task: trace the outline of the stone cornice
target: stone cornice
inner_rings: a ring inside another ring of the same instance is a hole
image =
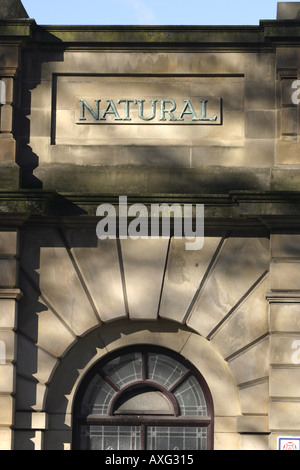
[[[284,230],[300,231],[300,192],[264,192],[236,191],[225,195],[203,195],[167,194],[135,195],[127,195],[128,206],[137,203],[144,204],[147,208],[152,204],[194,204],[204,204],[206,226],[213,230],[261,230],[268,233]],[[55,192],[39,190],[20,190],[18,191],[0,191],[0,222],[2,226],[11,224],[20,226],[33,220],[39,223],[46,221],[56,224],[64,221],[68,223],[77,223],[81,220],[83,224],[90,223],[95,224],[97,207],[101,204],[111,204],[116,207],[116,214],[120,196],[115,195],[95,194],[60,194]]]
[[[273,44],[300,43],[300,22],[296,20],[286,20],[282,21],[270,20],[262,20],[259,25],[249,26],[139,26],[112,26],[90,25],[85,26],[53,25],[37,25],[34,19],[16,19],[14,20],[0,20],[0,42],[10,39],[31,38],[36,46],[45,44],[60,45],[64,47],[85,47],[96,47],[101,48],[105,47],[150,48],[160,47],[164,49],[175,48],[212,47],[216,48],[223,47],[247,47],[269,47]]]

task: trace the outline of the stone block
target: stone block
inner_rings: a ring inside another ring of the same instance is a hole
[[[0,328],[0,364],[3,364],[10,363],[16,360],[16,336],[14,332],[10,331],[2,331]]]
[[[15,329],[16,325],[17,304],[15,300],[0,299],[0,328]]]
[[[133,240],[129,238],[126,240],[121,240],[122,256],[123,257],[125,281],[128,301],[129,315],[131,319],[150,320],[155,320],[157,318],[165,266],[168,247],[169,243],[169,239],[145,239]]]
[[[214,431],[217,433],[230,433],[237,432],[237,418],[235,417],[229,417],[215,416]]]
[[[46,431],[44,438],[44,450],[65,450],[65,448],[69,448],[70,445],[72,441],[72,430],[66,431],[67,430],[63,430],[65,431],[57,430]]]
[[[242,434],[241,437],[241,450],[244,451],[268,451],[269,449],[269,434],[260,434],[256,435]]]
[[[203,279],[210,263],[216,251],[221,239],[217,237],[205,238],[204,246],[201,250],[193,251],[187,251],[185,245],[187,242],[186,238],[181,240],[172,238],[169,252],[160,311],[160,317],[167,318],[179,322],[183,322],[188,311],[189,306]]]
[[[286,108],[282,109],[281,114],[281,133],[284,135],[297,135],[298,127],[298,119],[297,121],[298,112],[297,108],[293,108],[289,107],[291,108]]]
[[[294,78],[283,78],[281,81],[281,106],[293,106],[296,110],[296,106],[293,104],[292,100],[292,96],[295,90],[291,87],[296,79],[296,75]]]
[[[40,349],[38,349],[37,356],[37,371],[33,376],[38,379],[41,383],[48,383],[50,379],[57,364],[57,360],[51,355]]]
[[[275,137],[276,119],[275,111],[265,110],[246,111],[246,127],[245,134],[246,138],[263,139],[272,139]]]
[[[169,145],[137,145],[133,146],[129,145],[98,145],[53,145],[50,149],[43,152],[43,163],[62,163],[67,164],[71,161],[79,165],[108,165],[112,166],[123,165],[144,166],[148,168],[152,166],[157,167],[190,167],[191,151],[189,145],[168,146]],[[36,138],[31,141],[36,152],[46,146],[43,141],[38,142]]]
[[[277,5],[277,20],[291,20],[289,19],[299,20],[300,18],[300,2],[278,2]]]
[[[300,308],[300,303],[271,303],[270,306],[270,331],[273,332],[296,333],[298,336],[300,333],[300,318],[299,314]]]
[[[208,336],[232,309],[253,286],[268,268],[269,264],[269,243],[267,239],[243,238],[229,238],[225,242],[219,255],[213,267],[210,272],[206,282],[202,289],[196,302],[187,324],[204,336]]]
[[[31,109],[31,115],[29,119],[30,121],[30,135],[33,137],[42,137],[47,138],[51,133],[51,109]]]
[[[274,401],[274,400],[270,403],[269,424],[271,430],[279,430],[286,431],[284,430],[295,431],[299,432],[300,426],[300,402],[294,401]]]
[[[267,377],[269,374],[269,339],[265,338],[252,346],[234,358],[229,361],[229,366],[238,384],[244,384],[258,379]]]
[[[32,413],[31,419],[31,423],[32,429],[39,429],[37,430],[47,429],[48,422],[48,418],[46,413],[38,412],[36,413]]]
[[[258,81],[256,80],[247,80],[245,84],[245,109],[254,111],[263,110],[275,110],[275,87],[273,82],[265,80],[265,76],[263,76],[263,80]],[[261,65],[262,75],[265,73],[265,67]]]
[[[23,451],[34,451],[35,449],[35,442],[34,444],[35,436],[35,431],[33,430],[15,430],[14,433],[14,450]]]
[[[275,397],[300,398],[300,368],[296,366],[294,367],[285,368],[281,367],[273,367],[270,374],[270,396]]]
[[[23,293],[23,297],[19,305],[19,311],[22,312],[19,318],[18,325],[18,329],[28,337],[35,341],[38,345],[47,350],[56,357],[60,357],[70,346],[76,340],[76,336],[68,329],[64,323],[45,303],[38,295],[37,292],[23,275],[20,276],[20,285]]]
[[[34,377],[40,382],[46,384],[50,379],[54,369],[57,364],[57,359],[45,351],[36,346],[33,342],[22,336],[18,336],[18,372],[29,378]]]
[[[276,260],[273,260],[270,265],[271,283],[271,289],[275,291],[276,290],[285,290],[289,291],[296,290],[300,290],[300,261],[294,261],[288,262]]]
[[[240,436],[238,433],[215,433],[214,438],[214,450],[217,451],[225,451],[236,450],[240,450],[241,441]]]
[[[239,168],[246,168],[250,169],[259,168],[269,168],[273,165],[274,157],[274,141],[271,139],[248,139],[241,142],[237,141],[220,141],[215,146],[198,146],[198,145],[191,147],[191,164],[193,168],[203,167],[208,164],[212,166],[229,167],[227,168],[233,167],[237,170]]]
[[[241,402],[241,410],[243,414],[254,415],[254,414],[259,415],[268,414],[269,404],[269,383],[267,379],[244,387],[239,389],[239,393]]]
[[[28,18],[28,15],[21,1],[19,0],[0,0],[0,9],[1,13],[0,16],[1,20],[4,19],[11,19]]]
[[[19,252],[18,234],[18,230],[9,230],[7,231],[0,231],[0,256],[2,257],[6,256],[8,257],[13,256],[17,256]]]
[[[268,305],[266,301],[265,296],[269,286],[269,279],[265,278],[250,294],[232,314],[228,319],[213,336],[211,340],[214,345],[224,357],[228,357],[238,351],[244,348],[258,338],[266,334],[269,328],[268,315]]]
[[[271,234],[271,256],[275,258],[295,258],[300,257],[300,235],[296,234]]]
[[[266,433],[269,431],[268,422],[268,416],[239,416],[237,419],[237,429],[239,433]]]
[[[299,155],[299,149],[300,147],[298,141],[277,140],[275,146],[275,164],[281,165],[290,164],[299,164],[300,160]],[[278,178],[279,182],[283,185],[281,186],[287,188],[285,189],[290,189],[294,187],[293,181],[296,179],[297,183],[299,180],[299,175],[297,171],[293,176],[290,170],[283,169],[279,169],[276,171],[274,171],[274,175]],[[288,180],[289,176],[291,178],[290,185]]]
[[[13,68],[17,69],[19,66],[19,46],[17,45],[11,45],[1,44],[0,47],[0,59],[1,69],[4,68]],[[7,2],[11,0],[3,0],[1,0]]]
[[[16,158],[16,141],[9,135],[0,133],[0,161],[4,163],[7,162],[14,162]]]
[[[96,226],[94,230],[71,230],[67,232],[67,236],[70,248],[82,275],[88,290],[99,313],[101,320],[105,322],[127,317],[122,281],[118,250],[116,240],[97,240]]]
[[[15,160],[15,155],[13,159],[10,155],[6,155],[5,158],[9,159],[5,162],[1,162],[1,156],[0,159],[0,185],[1,189],[5,189],[12,190],[19,189],[20,183],[20,167],[15,163],[9,163]],[[2,211],[9,211],[9,206],[5,203],[0,206]],[[1,149],[1,144],[0,147]]]
[[[58,233],[54,230],[36,230],[23,232],[23,240],[24,246],[23,255],[21,260],[22,266],[25,271],[29,271],[30,275],[36,270],[37,255],[39,258],[39,279],[34,279],[38,284],[39,288],[51,307],[71,329],[75,335],[80,336],[93,327],[99,324],[99,320],[94,309],[89,300],[76,268],[73,263],[67,249]]]
[[[235,378],[232,374],[228,365],[207,340],[199,335],[194,334],[189,337],[181,351],[182,356],[188,358],[204,376],[212,395],[214,403],[214,411],[216,416],[230,417],[240,415],[240,405]]]
[[[20,410],[33,412],[31,410],[40,411],[44,410],[45,398],[47,388],[46,384],[36,383],[36,380],[28,379],[17,375],[17,388],[18,392],[16,395],[16,408]]]
[[[8,259],[0,259],[0,286],[3,287],[10,287],[12,288],[17,286],[18,280],[18,270],[17,272],[18,263],[16,259],[10,258],[6,258]]]
[[[298,191],[300,183],[300,172],[297,168],[293,168],[293,170],[280,168],[276,169],[276,168],[272,170],[270,185],[271,191]],[[276,144],[275,159],[276,164],[292,163],[299,164],[300,159],[299,156],[300,155],[299,151],[300,147],[297,143],[283,142],[279,142]]]
[[[14,417],[14,398],[10,396],[6,396],[2,395],[1,397],[0,395],[0,425],[2,428],[6,426],[9,427],[13,425]]]
[[[13,109],[11,105],[7,104],[3,105],[1,105],[0,110],[0,126],[1,132],[8,133],[12,133],[13,127]]]
[[[0,364],[0,393],[3,394],[11,394],[15,392],[15,366],[11,364],[5,364],[7,365]]]
[[[13,431],[9,428],[5,429],[4,427],[4,429],[0,429],[0,451],[9,451],[13,450],[12,446],[13,440]]]
[[[272,335],[270,339],[270,360],[271,364],[280,365],[292,365],[296,363],[300,360],[300,356],[298,353],[300,341],[300,335],[292,334],[281,334],[277,333]]]
[[[1,81],[4,85],[4,99],[2,104],[12,104],[14,99],[14,79],[11,77],[3,77],[2,76]]]

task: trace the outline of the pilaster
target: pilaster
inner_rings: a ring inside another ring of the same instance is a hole
[[[0,450],[9,450],[13,449],[13,432],[15,408],[16,376],[16,335],[15,331],[17,326],[17,311],[18,307],[17,303],[21,296],[21,291],[17,288],[18,280],[18,231],[13,229],[0,232]]]
[[[271,236],[271,292],[266,296],[269,302],[270,324],[270,381],[269,426],[271,431],[270,442],[270,448],[274,451],[277,447],[277,440],[279,436],[300,436],[300,235],[292,234],[276,234]]]

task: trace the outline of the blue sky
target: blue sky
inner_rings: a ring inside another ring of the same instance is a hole
[[[260,19],[276,19],[277,0],[53,0],[49,1],[33,0],[21,0],[29,16],[35,19],[38,24],[43,25],[47,24],[64,25],[172,25],[258,25]]]

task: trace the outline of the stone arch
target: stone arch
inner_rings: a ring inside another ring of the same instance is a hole
[[[187,359],[201,372],[207,383],[213,398],[215,416],[217,420],[234,419],[240,415],[240,403],[237,387],[233,376],[226,362],[210,343],[210,342],[188,328],[169,321],[161,320],[154,322],[134,322],[123,320],[114,323],[103,325],[89,333],[78,341],[62,359],[47,387],[47,397],[45,401],[45,410],[54,426],[49,428],[45,434],[45,449],[64,448],[71,446],[72,434],[72,414],[75,397],[81,382],[92,366],[108,353],[130,345],[148,344],[166,347]],[[217,434],[220,442],[222,433]]]
[[[130,337],[138,336],[142,342],[146,321],[158,342],[166,333],[161,329],[165,324],[173,331],[190,332],[184,353],[195,340],[195,348],[202,347],[197,362],[208,353],[208,361],[194,365],[210,376],[210,365],[217,359],[227,371],[223,382],[215,376],[208,381],[212,390],[224,387],[227,382],[239,392],[240,407],[239,414],[258,420],[267,419],[269,402],[268,380],[269,370],[269,336],[268,307],[265,296],[269,289],[269,239],[262,237],[224,236],[206,237],[204,247],[197,251],[185,251],[185,240],[97,240],[94,229],[78,229],[58,230],[50,228],[22,231],[23,247],[20,258],[21,268],[21,287],[24,295],[20,305],[18,348],[22,353],[17,364],[18,377],[17,396],[22,397],[17,409],[40,413],[51,412],[49,393],[68,357],[73,365],[70,369],[79,377],[77,368],[84,371],[88,364],[78,364],[78,360],[97,360],[98,355],[110,349],[106,339],[120,334],[119,325],[130,326]],[[221,400],[216,402],[216,413],[227,412],[221,409],[232,405]],[[86,345],[84,357],[72,355],[82,343]],[[237,427],[235,410],[235,423],[231,428],[233,435],[238,428],[245,432],[243,421]],[[93,351],[86,338],[98,338]],[[122,337],[110,343],[126,342],[127,334],[123,333]],[[257,430],[267,433],[265,424]],[[248,429],[254,429],[248,417]],[[69,422],[64,432],[71,432]],[[69,396],[73,390],[66,390],[64,395]],[[71,411],[68,407],[67,417],[70,421]],[[24,397],[31,397],[27,403]]]

